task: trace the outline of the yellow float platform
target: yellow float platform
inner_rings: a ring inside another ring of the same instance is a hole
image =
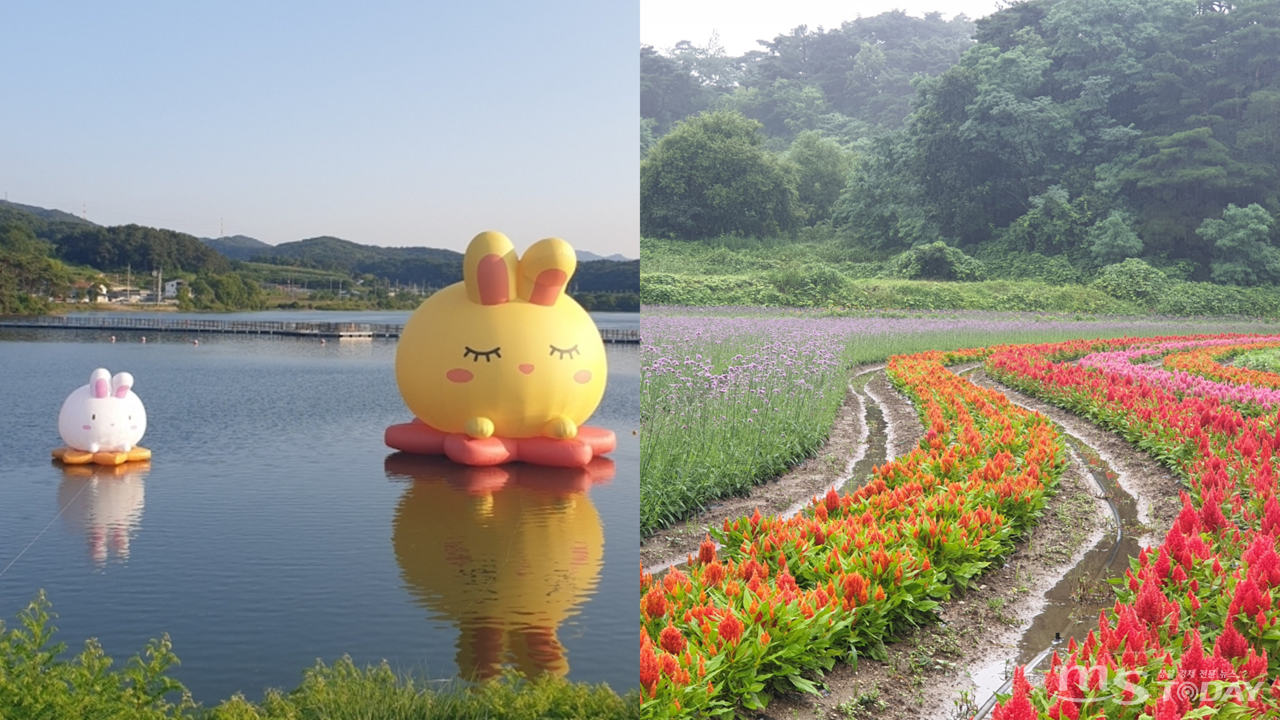
[[[52,457],[68,465],[80,465],[93,464],[105,466],[115,466],[130,462],[147,461],[151,459],[152,454],[150,450],[142,447],[136,447],[127,452],[109,451],[102,451],[94,453],[67,447],[62,447],[52,450]]]

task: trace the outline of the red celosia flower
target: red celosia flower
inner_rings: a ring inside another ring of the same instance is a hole
[[[1022,667],[1018,665],[1015,669],[1014,682],[1014,691],[1007,703],[997,705],[992,714],[992,720],[1038,720],[1038,714],[1028,697],[1030,686],[1026,680]]]
[[[1248,641],[1236,629],[1232,617],[1228,616],[1225,629],[1214,644],[1214,655],[1231,659],[1245,656],[1250,648]]]
[[[642,643],[640,658],[640,680],[642,687],[647,694],[652,697],[654,693],[656,685],[660,678],[660,664],[650,643]]]
[[[1054,720],[1079,720],[1079,707],[1077,703],[1068,701],[1060,698],[1049,710],[1049,716]]]
[[[685,650],[687,643],[682,633],[669,622],[668,624],[661,632],[659,638],[659,643],[663,649],[672,654],[677,655]]]

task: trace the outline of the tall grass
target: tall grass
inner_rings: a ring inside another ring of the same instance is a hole
[[[760,308],[646,308],[641,321],[641,530],[643,537],[691,516],[719,498],[740,495],[817,452],[827,437],[846,392],[851,366],[886,360],[890,355],[1015,343],[1047,343],[1079,338],[1171,335],[1210,332],[1261,332],[1271,328],[1261,323],[985,313],[851,314]]]
[[[118,670],[95,640],[88,641],[80,654],[65,658],[66,645],[54,641],[51,607],[43,592],[18,615],[16,627],[7,629],[0,621],[0,718],[7,720],[59,720],[77,718],[136,720],[171,719],[226,720],[334,720],[355,719],[530,720],[545,718],[639,718],[639,700],[635,693],[620,697],[604,685],[588,686],[548,676],[528,681],[512,674],[490,683],[469,687],[454,683],[444,688],[431,688],[412,678],[395,674],[386,664],[360,669],[348,658],[306,670],[302,684],[289,693],[269,689],[260,705],[238,695],[210,709],[198,706],[184,687],[168,673],[178,662],[166,637],[153,643]]]

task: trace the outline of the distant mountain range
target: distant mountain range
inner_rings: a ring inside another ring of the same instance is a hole
[[[205,244],[231,259],[247,261],[257,258],[306,258],[315,259],[316,255],[330,255],[335,251],[342,255],[355,254],[365,256],[372,254],[404,255],[410,257],[435,257],[442,259],[461,254],[453,251],[419,247],[394,248],[365,245],[328,236],[284,243],[274,246],[248,236],[236,235],[217,238],[198,238]],[[614,262],[626,262],[631,260],[620,254],[614,254],[606,257],[584,250],[576,250],[577,258],[580,262],[604,260]]]
[[[407,286],[439,289],[462,279],[463,254],[452,250],[422,247],[379,247],[326,236],[272,245],[244,235],[200,239],[185,233],[136,225],[101,226],[66,212],[0,201],[0,228],[10,224],[27,228],[36,238],[49,243],[62,261],[110,271],[128,268],[160,268],[170,273],[175,271],[219,274],[234,270],[236,262],[256,262],[285,267],[308,268],[342,273],[357,278],[367,276]],[[579,265],[570,284],[574,293],[639,293],[639,260],[628,260],[617,254],[604,259],[587,251],[578,251]]]
[[[203,244],[231,259],[344,272],[356,276],[367,274],[404,284],[441,287],[461,279],[463,254],[452,250],[421,247],[384,247],[365,245],[334,237],[324,236],[272,246],[247,236],[232,236],[215,239],[201,238]],[[573,280],[574,289],[584,292],[627,291],[638,292],[639,261],[600,257],[589,252],[578,251],[579,269]]]

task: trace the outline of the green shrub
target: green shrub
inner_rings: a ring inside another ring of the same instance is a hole
[[[1050,256],[1013,248],[1006,240],[994,240],[982,243],[972,248],[971,255],[983,263],[987,279],[1035,280],[1054,285],[1074,285],[1085,284],[1090,278],[1066,255]]]
[[[950,247],[940,240],[932,243],[913,248],[899,255],[895,262],[896,272],[902,277],[908,279],[974,281],[982,279],[985,271],[982,263],[967,255],[957,248]]]
[[[1050,311],[1118,314],[1140,312],[1134,304],[1116,299],[1097,289],[1078,285],[1056,286],[1038,282],[1014,281],[990,281],[970,283],[919,281],[880,278],[854,279],[841,276],[839,285],[834,274],[822,273],[813,281],[799,271],[791,273],[785,271],[768,277],[758,275],[716,276],[651,273],[641,275],[641,299],[645,305],[801,307],[840,307],[861,309]]]
[[[1163,272],[1136,258],[1130,258],[1122,262],[1106,266],[1092,285],[1096,288],[1115,298],[1141,304],[1149,304],[1155,301],[1164,291],[1169,284],[1168,278]]]
[[[791,266],[771,272],[767,276],[767,280],[780,294],[788,299],[787,305],[801,307],[809,307],[841,303],[845,299],[847,282],[841,273],[827,265],[807,265],[805,266]]]
[[[1183,316],[1206,316],[1239,315],[1257,317],[1274,317],[1280,314],[1280,290],[1273,287],[1249,287],[1227,286],[1201,282],[1170,282],[1153,309],[1160,314]]]
[[[0,621],[0,706],[14,718],[175,718],[194,708],[190,695],[178,681],[165,674],[178,662],[167,637],[150,643],[141,655],[132,657],[122,670],[111,670],[112,662],[95,639],[88,640],[79,654],[69,660],[61,658],[67,646],[52,639],[57,629],[51,625],[51,605],[42,592],[17,616],[18,626],[8,630]],[[176,695],[176,703],[168,698]]]
[[[533,720],[543,718],[639,718],[639,698],[635,692],[621,697],[605,686],[574,683],[549,675],[530,681],[511,673],[498,680],[473,686],[456,683],[442,689],[429,689],[423,682],[395,674],[386,663],[362,669],[345,657],[329,666],[321,663],[304,672],[303,684],[289,693],[269,689],[259,706],[238,695],[208,710],[198,707],[182,684],[167,674],[178,662],[167,636],[152,643],[117,670],[95,639],[87,641],[83,651],[71,659],[62,658],[67,646],[54,642],[51,606],[42,591],[17,617],[17,627],[8,630],[0,621],[0,718],[7,720],[81,718],[134,720],[196,718],[215,720],[338,720],[358,718],[468,720],[486,718]]]
[[[530,681],[513,674],[473,687],[459,685],[433,690],[393,672],[385,663],[362,669],[345,657],[331,665],[320,663],[305,672],[302,684],[292,692],[268,691],[259,706],[238,695],[210,711],[208,720],[333,720],[374,718],[392,720],[477,720],[499,717],[510,720],[639,718],[639,701],[635,695],[620,697],[606,687],[571,683],[549,675]]]

